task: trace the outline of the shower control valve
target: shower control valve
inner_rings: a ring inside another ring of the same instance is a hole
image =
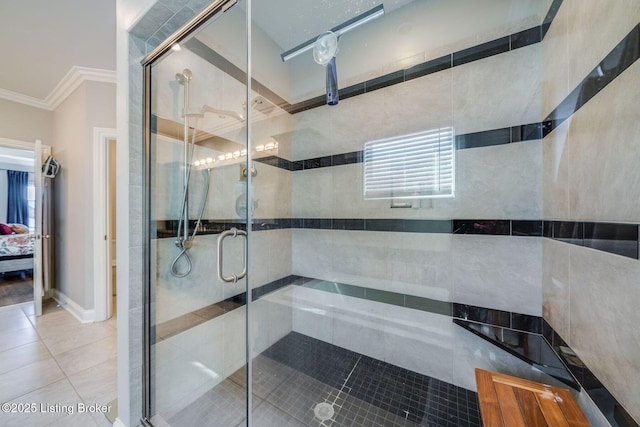
[[[247,168],[246,166],[242,166],[242,171],[241,169],[242,177],[247,178]],[[250,170],[251,172],[251,177],[256,177],[257,175],[257,170],[256,168],[252,166]]]

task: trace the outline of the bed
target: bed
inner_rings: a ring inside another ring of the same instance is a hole
[[[23,270],[33,269],[33,259],[35,235],[31,234],[12,234],[8,235],[0,235],[0,273]]]

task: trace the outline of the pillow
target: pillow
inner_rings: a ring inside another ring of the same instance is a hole
[[[9,226],[14,233],[17,234],[27,234],[29,231],[28,227],[22,224],[9,224]]]
[[[0,223],[0,234],[3,235],[9,235],[13,233],[13,232],[12,228],[8,225],[3,223]]]

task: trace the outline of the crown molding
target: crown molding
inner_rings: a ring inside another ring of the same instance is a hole
[[[110,83],[116,83],[116,72],[111,70],[107,70],[92,68],[73,66],[69,71],[52,91],[43,101],[53,110],[55,109],[85,81],[90,81]]]
[[[10,101],[42,109],[49,110],[49,111],[54,110],[44,100],[22,94],[4,89],[0,88],[0,98]]]
[[[73,66],[45,99],[40,99],[0,88],[0,98],[15,102],[50,111],[54,110],[83,83],[87,81],[111,83],[116,84],[116,71],[76,66]]]

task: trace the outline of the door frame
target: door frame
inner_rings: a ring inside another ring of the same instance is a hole
[[[111,240],[116,230],[111,230],[109,218],[110,204],[108,195],[109,183],[109,170],[108,166],[110,141],[116,140],[117,132],[115,128],[107,128],[93,127],[93,217],[94,215],[93,236],[94,304],[94,322],[105,321],[112,316],[112,301],[111,297],[113,286],[110,270],[111,270],[110,254]]]
[[[36,221],[33,263],[33,296],[34,312],[37,317],[42,314],[43,281],[42,234],[42,177],[40,169],[43,149],[50,151],[50,147],[42,144],[40,139],[31,142],[0,137],[0,146],[4,147],[20,149],[33,152],[34,156],[34,179],[36,194],[36,202],[35,223]]]

